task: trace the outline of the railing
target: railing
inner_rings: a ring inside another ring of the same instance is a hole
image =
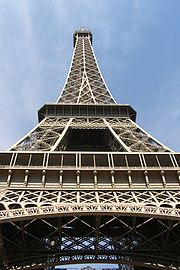
[[[23,151],[19,152],[13,151],[0,151],[0,164],[1,168],[8,166],[39,167],[37,166],[46,167],[93,167],[124,168],[130,167],[143,168],[147,167],[148,168],[180,168],[180,153],[166,152],[161,153],[157,152],[150,153],[144,152],[145,153],[135,152],[130,153],[124,152],[69,152],[65,151],[59,152],[55,151],[51,153],[43,151]]]
[[[19,152],[13,151],[0,152],[0,186],[23,187],[29,187],[33,188],[33,185],[40,187],[48,187],[49,183],[56,188],[82,187],[86,188],[88,184],[90,188],[98,187],[105,188],[106,185],[109,188],[161,188],[180,189],[180,153],[165,152],[161,153],[157,152],[151,153],[130,153],[124,152],[120,153],[112,152],[59,152],[23,151]]]

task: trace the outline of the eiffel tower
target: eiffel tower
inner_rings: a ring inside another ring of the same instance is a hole
[[[180,269],[180,154],[172,151],[149,134],[136,124],[136,111],[128,104],[117,104],[107,87],[99,69],[93,49],[92,42],[93,37],[90,30],[81,29],[74,32],[74,50],[70,70],[61,94],[56,103],[44,105],[38,112],[39,124],[9,149],[0,153],[0,269],[16,270],[21,269],[52,269],[57,265],[62,265],[84,263],[115,263],[119,265],[119,269],[167,269],[176,270]]]

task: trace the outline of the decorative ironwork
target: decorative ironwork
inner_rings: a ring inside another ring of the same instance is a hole
[[[118,263],[121,270],[152,269],[180,270],[180,153],[175,153],[150,135],[135,123],[136,113],[132,107],[128,105],[117,104],[108,89],[100,72],[92,47],[92,33],[88,30],[80,29],[74,33],[74,51],[70,70],[62,92],[56,103],[44,105],[39,111],[39,124],[8,150],[0,153],[0,270],[39,269],[73,263]]]

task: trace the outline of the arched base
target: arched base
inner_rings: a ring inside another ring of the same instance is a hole
[[[14,266],[11,268],[6,268],[8,269],[25,270],[34,269],[43,270],[48,268],[51,267],[59,266],[60,269],[62,264],[64,270],[65,266],[66,265],[67,265],[67,269],[69,264],[75,264],[73,265],[80,264],[86,264],[84,263],[91,264],[99,264],[97,263],[106,264],[119,264],[119,270],[127,270],[131,269],[138,270],[151,270],[155,269],[162,270],[166,269],[167,270],[179,270],[179,267],[174,267],[171,265],[167,266],[160,263],[151,263],[139,262],[135,260],[130,262],[128,259],[119,259],[113,260],[106,255],[100,255],[101,259],[97,258],[98,259],[92,258],[95,257],[91,255],[92,259],[85,259],[80,255],[78,259],[77,260],[58,262],[58,259],[53,256],[54,257],[50,259],[50,261],[43,262],[35,264],[36,263],[29,264],[22,266]],[[44,260],[41,258],[39,258],[39,260]],[[64,258],[61,259],[65,259],[65,256]],[[5,268],[0,268],[3,269]]]
[[[2,239],[3,239],[4,260],[7,262],[9,269],[17,270],[22,269],[36,269],[51,266],[68,264],[87,263],[108,263],[125,264],[137,267],[143,267],[153,269],[166,269],[177,270],[180,264],[180,222],[176,220],[166,219],[162,219],[151,217],[143,217],[128,215],[123,216],[106,213],[99,215],[89,215],[69,215],[48,217],[34,218],[28,220],[12,221],[5,224],[1,224]]]

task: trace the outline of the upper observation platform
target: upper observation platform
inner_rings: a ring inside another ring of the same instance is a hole
[[[74,48],[78,37],[89,37],[91,42],[92,45],[92,40],[93,36],[91,31],[89,30],[87,30],[83,28],[80,29],[75,31],[73,36],[73,40]]]

